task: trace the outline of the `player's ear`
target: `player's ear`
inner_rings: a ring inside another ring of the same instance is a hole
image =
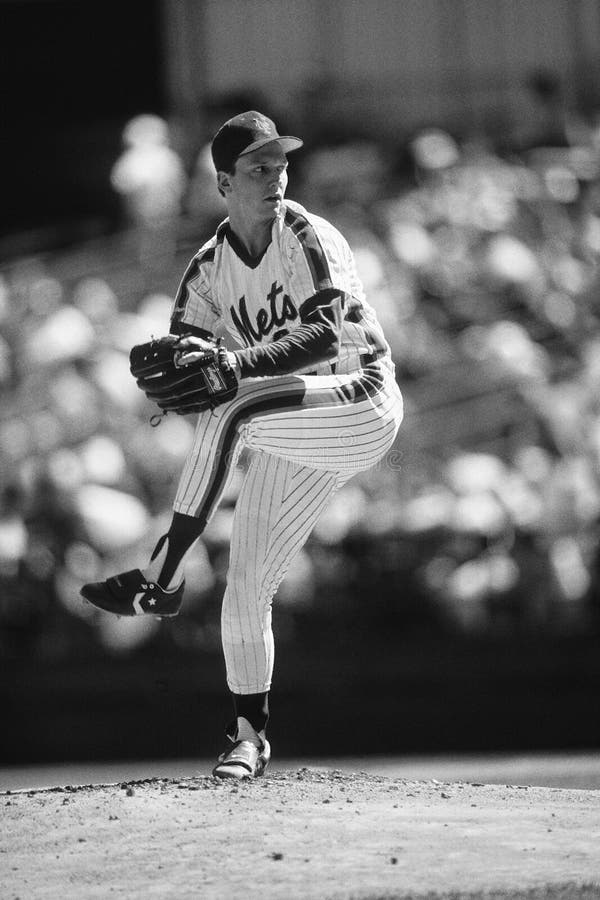
[[[232,187],[231,182],[231,175],[228,173],[220,170],[217,174],[217,184],[219,191],[223,196],[227,196],[231,191]]]

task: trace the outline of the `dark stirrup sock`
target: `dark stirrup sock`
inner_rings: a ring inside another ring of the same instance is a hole
[[[163,548],[165,541],[167,541],[167,552],[159,575],[156,580],[160,586],[167,587],[186,553],[200,536],[204,530],[206,522],[202,519],[175,512],[168,532],[160,538],[151,556],[151,560],[155,559]]]
[[[269,716],[269,692],[244,695],[232,693],[233,704],[236,718],[241,717],[245,718],[252,726],[257,733],[265,731]]]

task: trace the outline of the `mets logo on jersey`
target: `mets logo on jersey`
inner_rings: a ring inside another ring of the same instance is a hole
[[[267,307],[260,307],[253,322],[247,308],[246,295],[241,295],[236,308],[234,304],[230,308],[232,320],[240,335],[248,346],[252,346],[270,336],[275,339],[283,336],[288,333],[284,323],[295,320],[298,316],[298,312],[291,299],[283,290],[283,286],[279,285],[274,281],[266,297]]]

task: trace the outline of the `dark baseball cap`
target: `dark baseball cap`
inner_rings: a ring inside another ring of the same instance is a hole
[[[233,117],[223,124],[212,140],[211,151],[214,164],[217,171],[230,171],[238,157],[251,152],[273,142],[277,142],[286,154],[301,147],[304,143],[301,139],[291,136],[280,136],[273,121],[258,111],[248,111]]]

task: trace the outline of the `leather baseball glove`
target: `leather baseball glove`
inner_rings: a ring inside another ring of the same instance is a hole
[[[235,397],[238,387],[238,381],[225,349],[218,341],[206,340],[193,336],[179,336],[170,334],[133,347],[130,353],[130,370],[141,390],[160,407],[164,415],[170,412],[183,415],[211,410]]]

